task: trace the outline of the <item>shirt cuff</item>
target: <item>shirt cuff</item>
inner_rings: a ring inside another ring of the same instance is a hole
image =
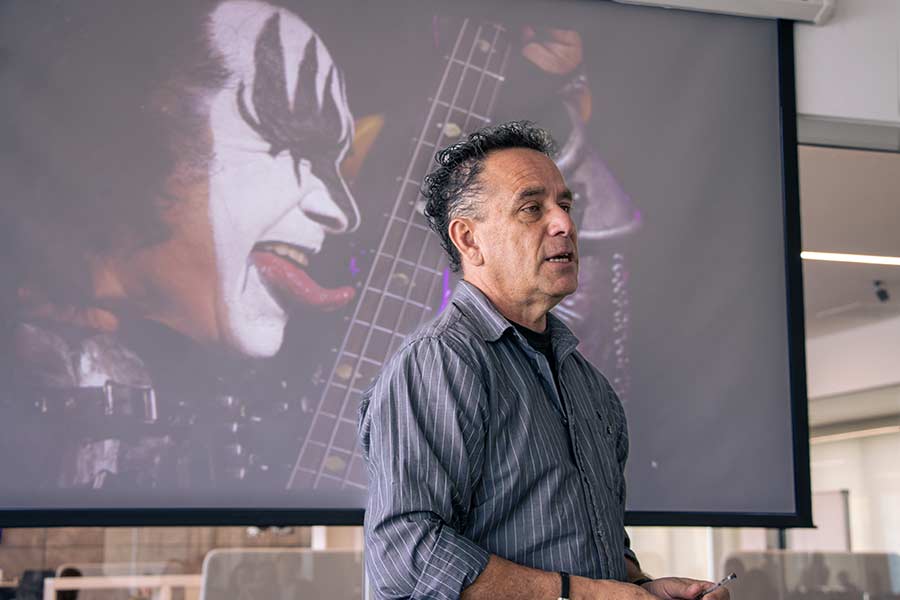
[[[424,570],[416,583],[413,598],[459,598],[463,590],[474,582],[487,566],[490,555],[487,551],[445,524],[440,524],[436,540]]]

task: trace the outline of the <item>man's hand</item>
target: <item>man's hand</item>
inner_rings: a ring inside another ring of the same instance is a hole
[[[522,33],[523,44],[522,53],[527,59],[544,71],[557,75],[564,75],[570,73],[581,63],[583,56],[583,47],[580,35],[577,31],[550,28],[545,30],[537,30],[527,26]]]
[[[715,585],[711,582],[686,578],[674,577],[667,577],[654,580],[643,585],[643,589],[652,594],[652,597],[668,600],[693,600],[701,593]],[[729,592],[725,587],[721,587],[715,591],[703,597],[704,600],[730,600]]]

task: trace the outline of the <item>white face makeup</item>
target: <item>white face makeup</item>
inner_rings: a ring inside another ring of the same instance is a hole
[[[342,79],[324,45],[309,26],[293,14],[261,2],[223,2],[211,15],[210,33],[213,47],[220,52],[230,75],[228,83],[211,99],[210,114],[214,156],[210,169],[209,207],[218,273],[217,321],[229,344],[248,356],[265,357],[274,355],[280,347],[291,306],[305,305],[327,310],[345,305],[353,297],[353,288],[323,289],[304,271],[321,248],[326,235],[351,231],[359,224],[359,212],[337,169],[352,139],[353,125]]]

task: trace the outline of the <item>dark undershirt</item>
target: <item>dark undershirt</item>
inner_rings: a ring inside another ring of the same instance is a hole
[[[523,335],[530,346],[535,350],[543,354],[547,359],[561,403],[563,398],[559,383],[555,356],[553,352],[549,325],[542,334],[514,322],[510,321],[517,331]]]

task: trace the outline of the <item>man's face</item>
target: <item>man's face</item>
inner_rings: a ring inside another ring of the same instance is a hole
[[[304,270],[320,250],[326,235],[354,230],[359,220],[358,210],[337,168],[352,139],[352,117],[347,105],[343,80],[323,43],[307,25],[295,15],[260,2],[224,2],[212,14],[210,25],[211,43],[220,54],[229,73],[228,83],[211,99],[209,116],[213,155],[209,179],[208,211],[212,232],[217,275],[215,307],[220,338],[246,355],[271,356],[279,349],[290,309],[300,305],[329,310],[345,305],[353,296],[353,288],[324,289]]]
[[[211,158],[207,176],[179,180],[177,169],[168,185],[170,195],[177,199],[162,213],[172,235],[164,242],[145,249],[113,268],[123,282],[121,294],[114,285],[107,285],[109,296],[125,296],[145,318],[157,320],[199,341],[229,347],[251,357],[269,357],[280,349],[289,312],[302,305],[329,311],[345,305],[353,298],[353,287],[323,288],[305,270],[315,259],[327,235],[352,231],[359,223],[359,212],[337,168],[353,137],[352,118],[346,100],[343,81],[323,43],[305,23],[292,14],[261,2],[227,1],[211,13],[208,36],[213,49],[218,52],[228,74],[225,84],[207,99]],[[96,285],[103,296],[103,278]]]
[[[573,199],[556,165],[546,155],[530,149],[514,148],[495,151],[487,156],[479,181],[484,188],[480,198],[480,218],[474,222],[474,236],[484,261],[481,279],[509,303],[553,306],[578,287],[578,259],[576,230],[569,213]]]

